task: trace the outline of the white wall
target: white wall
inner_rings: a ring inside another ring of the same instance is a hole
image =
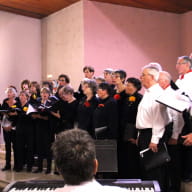
[[[71,81],[71,85],[76,89],[78,86],[83,75],[82,69],[83,67],[83,34],[83,12],[82,1],[72,4],[72,5],[57,12],[49,16],[42,20],[42,24],[43,56],[43,79],[47,79],[47,75],[51,74],[53,75],[53,79],[57,79],[58,75],[62,73],[69,75]]]
[[[0,103],[6,97],[5,92],[6,87],[11,84],[16,86],[20,91],[20,82],[24,79],[35,80],[40,81],[41,77],[41,22],[40,20],[18,15],[6,12],[0,11],[0,66],[1,71],[0,92]]]

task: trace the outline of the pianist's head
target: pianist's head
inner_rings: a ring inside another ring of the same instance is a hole
[[[62,175],[64,179],[66,184],[74,185],[78,185],[83,182],[88,181],[93,179],[95,173],[96,173],[98,165],[96,158],[95,146],[94,141],[89,134],[85,131],[78,129],[71,129],[73,130],[68,130],[63,132],[59,134],[52,146],[53,151],[56,165],[59,171]]]

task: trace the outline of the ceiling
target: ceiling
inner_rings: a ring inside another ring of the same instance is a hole
[[[49,15],[74,3],[79,1],[81,0],[0,0],[0,10],[8,11],[11,12],[40,19]],[[192,0],[89,0],[91,1],[95,1],[109,3],[140,8],[155,10],[168,12],[179,13],[185,13],[192,10]]]

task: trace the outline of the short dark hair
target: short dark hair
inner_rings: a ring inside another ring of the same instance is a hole
[[[86,66],[83,68],[83,72],[85,72],[85,70],[89,70],[89,72],[95,72],[94,68],[91,66]]]
[[[126,82],[130,83],[134,84],[132,85],[138,90],[136,91],[140,91],[142,87],[141,82],[139,79],[132,77],[131,77],[127,79]]]
[[[68,75],[64,74],[60,74],[58,78],[58,80],[61,78],[65,78],[65,82],[69,84],[70,83],[70,79]]]
[[[109,96],[110,95],[112,94],[112,89],[111,85],[105,82],[104,83],[100,83],[98,86],[98,89],[106,90]]]
[[[78,129],[74,128],[76,129],[67,130],[60,133],[57,137],[55,141],[52,146],[52,148],[55,160],[56,165],[59,171],[62,175],[65,180],[65,183],[71,185],[78,185],[82,183],[82,182],[89,181],[93,179],[94,173],[95,168],[94,161],[96,157],[95,146],[94,141],[88,133],[89,132],[82,130]]]
[[[30,87],[30,81],[27,79],[26,79],[22,81],[21,84],[21,89],[23,89],[23,85],[25,84],[29,85],[27,86]]]

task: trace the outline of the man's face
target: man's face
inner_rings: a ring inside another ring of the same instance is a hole
[[[190,63],[185,61],[184,59],[179,59],[177,60],[176,69],[179,75],[181,75],[187,73],[190,69]]]
[[[94,74],[94,72],[90,72],[87,68],[84,72],[85,78],[92,79]]]
[[[164,89],[169,85],[169,83],[167,79],[165,78],[164,74],[160,73],[159,76],[158,82],[160,86]]]
[[[112,74],[107,72],[102,73],[104,74],[104,79],[107,81],[111,81],[112,79]]]
[[[112,82],[116,85],[121,84],[124,80],[123,78],[122,80],[119,73],[113,73],[112,78]]]
[[[146,69],[144,69],[140,77],[141,82],[142,84],[145,88],[149,88],[150,82],[152,80],[152,76],[153,75],[149,74],[147,67]]]

